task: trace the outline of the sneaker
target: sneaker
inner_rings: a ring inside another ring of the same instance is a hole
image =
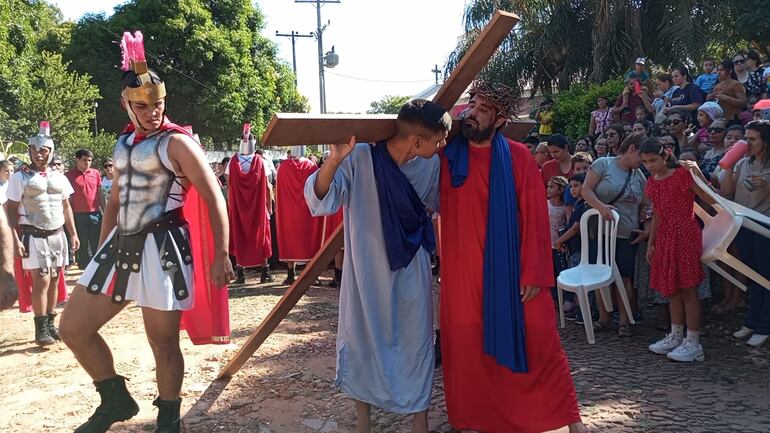
[[[578,308],[578,312],[577,310],[574,320],[576,324],[580,324],[580,325],[584,324],[584,322],[581,311]]]
[[[746,344],[753,347],[758,347],[762,345],[767,341],[770,336],[761,334],[753,334],[749,340],[747,340]]]
[[[740,329],[733,333],[733,337],[737,339],[743,339],[748,337],[752,335],[754,330],[743,325]]]
[[[636,322],[632,325],[638,326],[643,324],[643,317],[641,309],[639,309],[633,313],[634,322]]]
[[[683,337],[681,336],[676,337],[673,332],[668,334],[662,339],[648,346],[649,350],[654,353],[663,355],[667,354],[672,351],[678,347],[682,344]]]
[[[680,345],[672,351],[667,354],[668,359],[679,362],[685,362],[704,361],[705,359],[704,353],[701,344],[691,342],[690,340],[684,339]]]

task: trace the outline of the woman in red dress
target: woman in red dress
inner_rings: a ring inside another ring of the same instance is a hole
[[[671,332],[663,339],[649,346],[651,352],[667,355],[668,359],[681,362],[704,361],[704,353],[699,341],[701,307],[695,290],[705,276],[700,261],[702,250],[702,234],[693,211],[695,193],[706,201],[712,201],[695,183],[689,171],[678,164],[670,149],[658,138],[649,138],[643,141],[640,150],[641,159],[652,175],[647,182],[646,195],[650,198],[654,211],[647,252],[647,259],[651,266],[650,286],[670,299]],[[687,165],[702,177],[696,164]],[[684,333],[685,322],[687,326],[686,337]]]

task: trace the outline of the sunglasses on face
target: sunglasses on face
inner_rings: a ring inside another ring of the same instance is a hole
[[[715,127],[711,127],[706,130],[710,133],[722,133],[726,131],[726,129],[725,128]]]
[[[675,119],[673,120],[666,120],[665,123],[667,125],[671,125],[675,126],[680,124],[681,122],[682,124],[682,120]]]
[[[733,61],[734,64],[741,64],[745,63],[745,59],[738,59]]]
[[[64,164],[60,162],[54,162],[53,165],[57,166],[61,166]]]

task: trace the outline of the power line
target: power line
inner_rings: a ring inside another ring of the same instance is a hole
[[[216,91],[215,89],[201,82],[179,70],[170,65],[163,65],[170,69],[197,84],[211,91]],[[121,36],[107,28],[97,22],[93,22],[98,26],[118,39],[113,41],[113,43],[119,44]],[[145,49],[145,55],[150,57],[157,61],[161,58]]]
[[[431,80],[384,80],[370,79],[359,77],[352,76],[338,73],[329,71],[326,73],[344,78],[360,81],[379,83],[397,83],[397,84],[401,83],[405,84],[412,83],[424,83],[433,81]]]

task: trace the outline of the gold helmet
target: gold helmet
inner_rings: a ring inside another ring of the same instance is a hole
[[[132,121],[139,123],[128,102],[143,102],[153,107],[157,101],[166,97],[166,93],[165,84],[155,77],[154,80],[147,66],[143,41],[143,34],[139,31],[135,31],[133,35],[129,32],[124,32],[121,42],[122,58],[122,65],[121,69],[126,72],[131,71],[135,74],[139,83],[138,87],[126,86],[122,92],[122,97],[127,104],[127,111]]]

